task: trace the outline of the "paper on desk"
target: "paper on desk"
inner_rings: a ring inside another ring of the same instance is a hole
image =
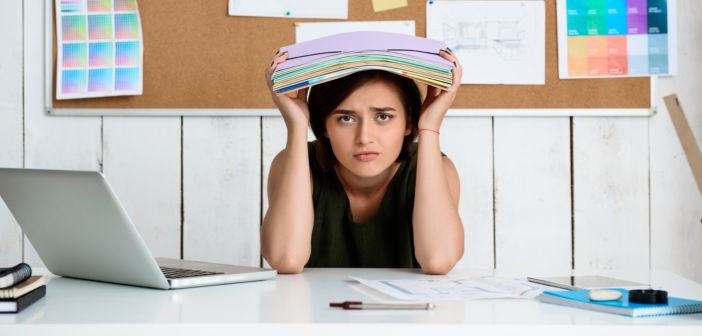
[[[435,279],[393,280],[368,280],[355,277],[350,277],[367,286],[400,300],[425,301],[461,301],[483,299],[506,298],[533,299],[539,296],[544,290],[557,291],[562,289],[527,282],[526,279],[517,279],[489,276],[474,276],[467,279]]]
[[[402,34],[415,36],[415,21],[365,21],[361,22],[327,22],[305,23],[299,23],[296,28],[296,43],[304,42],[320,38],[337,34],[362,31],[370,31]]]
[[[445,41],[449,49],[455,53],[463,68],[462,84],[545,84],[545,6],[543,1],[429,1],[426,6],[427,19],[426,24],[427,38]]]
[[[282,17],[295,18],[315,18],[338,19],[348,19],[348,0],[229,0],[229,16],[236,16]]]

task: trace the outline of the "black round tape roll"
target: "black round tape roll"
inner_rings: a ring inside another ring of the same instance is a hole
[[[666,291],[658,290],[646,289],[648,290],[629,290],[629,302],[635,303],[650,304],[664,304],[668,302],[668,297]]]

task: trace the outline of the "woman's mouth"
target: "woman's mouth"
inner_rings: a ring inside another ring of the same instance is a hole
[[[365,151],[362,151],[358,152],[353,155],[357,160],[364,162],[373,160],[379,156],[380,152],[369,150]]]

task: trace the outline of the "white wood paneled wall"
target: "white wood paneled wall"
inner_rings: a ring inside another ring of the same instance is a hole
[[[24,154],[25,168],[83,170],[90,170],[99,171],[102,160],[101,127],[101,117],[78,117],[58,118],[47,116],[45,112],[44,99],[45,95],[44,68],[44,1],[24,1],[24,139],[25,149]],[[44,265],[29,241],[25,238],[24,261],[34,265]]]
[[[184,238],[183,251],[185,259],[253,266],[260,266],[259,228],[261,221],[261,117],[185,117],[183,128],[183,158]]]
[[[494,167],[496,268],[572,268],[572,260],[570,142],[570,117],[565,117],[494,117]]]
[[[649,269],[649,246],[648,141],[648,117],[608,117],[604,118],[588,117],[573,117],[573,151],[574,235],[574,255],[576,267],[603,269]]]
[[[23,67],[22,26],[22,1],[17,0],[2,4],[3,8],[0,12],[0,161],[0,167],[23,168],[23,113],[22,92],[23,84],[22,71]],[[22,261],[22,231],[4,203],[0,200],[0,265],[16,264]]]
[[[145,242],[154,256],[174,258],[181,257],[181,117],[104,117],[102,146],[103,150],[103,172]]]
[[[465,227],[465,253],[457,268],[494,268],[666,269],[702,283],[702,200],[661,97],[675,92],[679,95],[699,144],[702,145],[702,95],[698,95],[702,82],[702,20],[702,1],[678,0],[680,76],[659,78],[658,115],[649,118],[543,117],[447,117],[441,129],[442,150],[456,163],[462,185],[459,211]],[[255,266],[260,264],[259,224],[268,207],[266,187],[271,160],[285,146],[286,132],[282,117],[48,117],[44,112],[44,1],[3,0],[3,9],[0,13],[0,166],[103,171],[154,255]],[[0,201],[0,267],[24,260],[37,267],[43,264],[4,204]]]
[[[667,269],[702,283],[702,198],[696,186],[693,176],[662,97],[673,93],[677,93],[698,145],[702,145],[702,65],[702,1],[694,0],[678,0],[678,33],[679,75],[674,77],[662,77],[659,81],[658,116],[649,119],[650,135],[649,140],[651,156],[650,168],[651,240],[651,269]]]
[[[451,159],[459,173],[461,193],[459,203],[459,214],[462,220],[464,228],[464,254],[455,267],[466,268],[494,268],[495,264],[494,251],[494,228],[493,172],[492,117],[477,117],[473,118],[459,117],[449,117],[444,120],[440,130],[440,141],[443,153]]]

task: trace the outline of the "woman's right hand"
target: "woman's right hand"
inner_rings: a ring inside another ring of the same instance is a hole
[[[298,90],[296,98],[292,98],[286,94],[278,95],[273,88],[272,75],[279,64],[287,60],[289,54],[285,52],[281,54],[276,54],[273,58],[271,63],[267,68],[265,72],[266,82],[274,102],[281,113],[288,129],[297,128],[307,129],[309,122],[310,115],[307,103],[307,95],[309,88]]]

